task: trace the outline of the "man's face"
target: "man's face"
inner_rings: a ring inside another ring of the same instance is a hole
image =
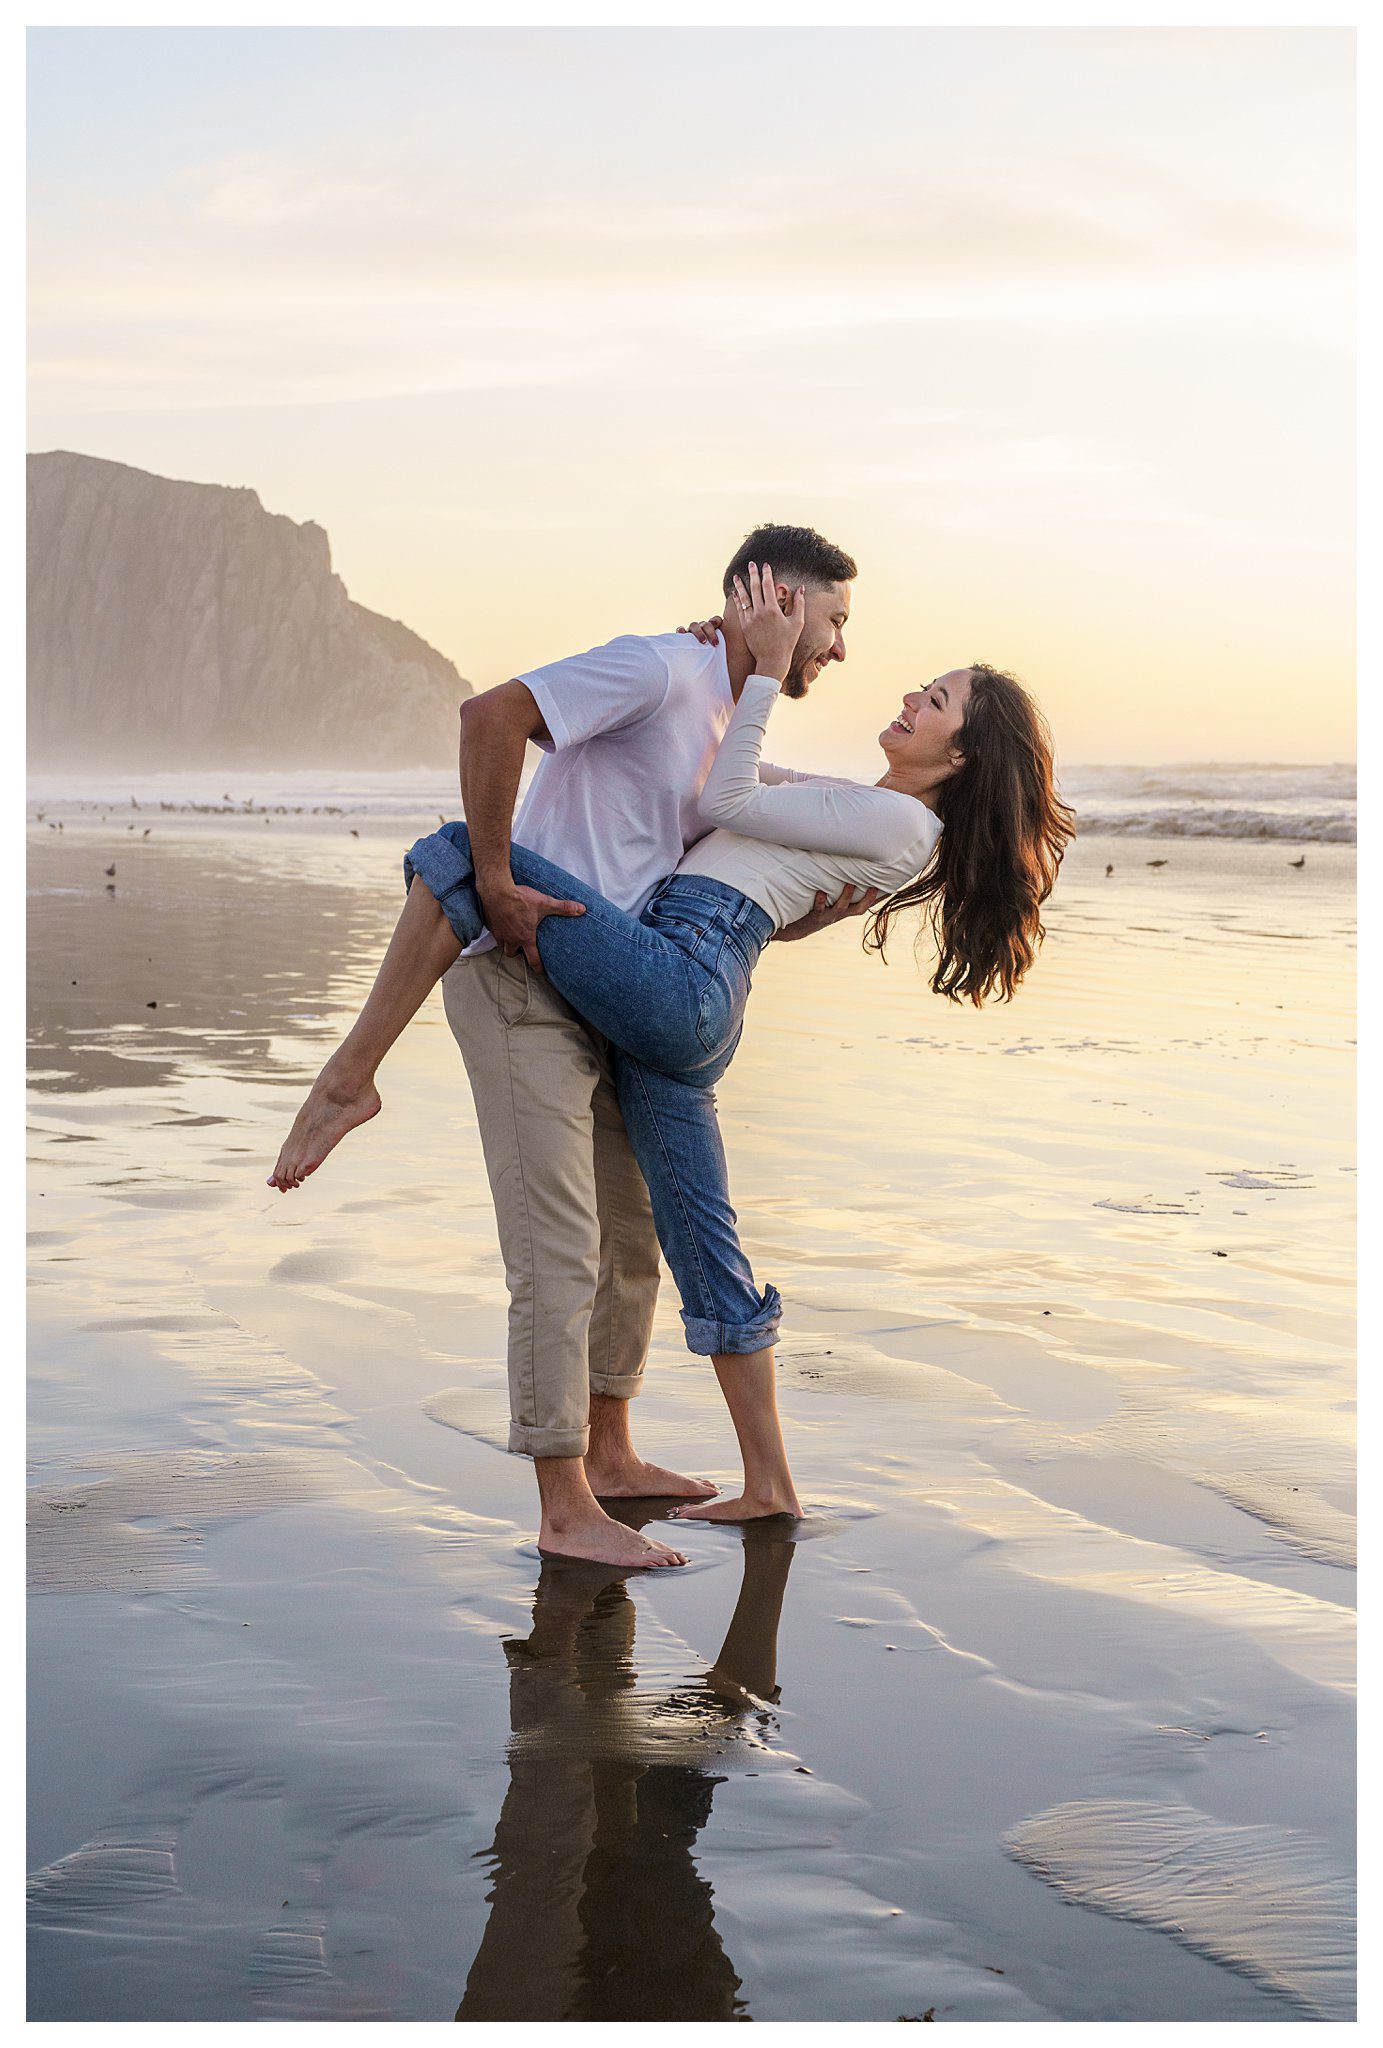
[[[843,661],[845,657],[844,629],[849,616],[851,589],[849,582],[837,582],[822,586],[808,586],[805,595],[805,620],[784,685],[784,694],[792,698],[804,698],[811,684],[829,662]],[[790,605],[792,592],[779,585],[780,597]]]

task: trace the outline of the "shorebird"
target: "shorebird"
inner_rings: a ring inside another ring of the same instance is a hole
[[[1303,868],[1307,857],[1303,855],[1296,860],[1289,862],[1290,866],[1297,869]]]
[[[1114,865],[1111,863],[1106,865],[1105,874],[1107,878],[1114,873]]]
[[[114,877],[116,873],[116,868],[115,864],[111,864],[104,871],[108,877]]]
[[[1164,857],[1163,859],[1150,860],[1145,864],[1152,868],[1159,868],[1168,863]]]

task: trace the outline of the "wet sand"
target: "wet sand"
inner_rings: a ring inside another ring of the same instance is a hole
[[[1011,1008],[964,1013],[931,997],[901,943],[888,969],[860,956],[856,926],[765,954],[741,1053],[719,1093],[737,1200],[755,1270],[785,1295],[781,1396],[807,1520],[750,1531],[683,1526],[689,1570],[618,1578],[537,1558],[530,1468],[502,1454],[504,1286],[466,1079],[436,998],[383,1070],[384,1112],[292,1197],[262,1185],[300,1093],[364,990],[400,899],[399,851],[432,821],[243,816],[134,820],[132,812],[32,830],[31,2018],[48,2019],[1304,2020],[1352,2016],[1352,848],[1205,842],[1087,839],[1071,853],[1041,966]],[[685,1352],[668,1283],[635,1432],[646,1453],[729,1481],[733,1442],[710,1372]]]

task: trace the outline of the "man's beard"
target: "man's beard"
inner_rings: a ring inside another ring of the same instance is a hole
[[[805,669],[808,663],[804,661],[799,663],[795,662],[791,665],[782,686],[782,694],[793,700],[800,700],[808,693],[809,685],[805,676]]]

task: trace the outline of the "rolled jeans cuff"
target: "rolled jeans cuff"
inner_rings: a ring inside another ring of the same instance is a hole
[[[444,829],[419,838],[404,857],[405,890],[410,887],[415,875],[424,882],[442,909],[458,938],[466,945],[479,938],[481,927],[470,904],[462,905],[458,900],[458,892],[474,888],[474,869],[468,852],[463,853]]]
[[[697,1355],[750,1354],[776,1343],[782,1314],[781,1296],[771,1282],[765,1289],[758,1313],[753,1320],[742,1324],[731,1324],[693,1316],[682,1310],[686,1342],[689,1349]]]

